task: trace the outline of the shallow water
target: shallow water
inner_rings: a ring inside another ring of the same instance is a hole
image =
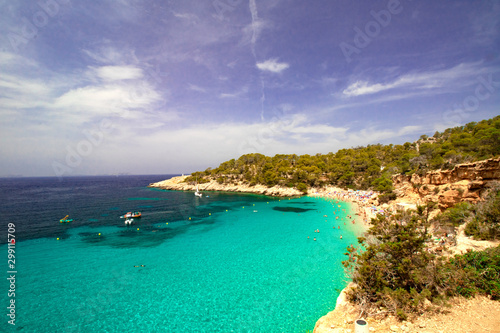
[[[74,184],[45,183],[34,192],[27,184],[23,185],[29,193],[52,193],[44,198],[45,210],[38,214],[46,219],[28,221],[24,212],[14,212],[21,219],[10,218],[19,230],[16,246],[16,331],[37,332],[135,332],[154,331],[177,332],[302,332],[312,330],[317,319],[333,309],[339,292],[346,284],[341,263],[346,246],[356,242],[356,226],[347,221],[348,204],[319,198],[274,199],[262,196],[206,192],[210,197],[196,198],[192,192],[161,191],[143,186],[159,179],[143,176],[129,179],[79,179],[77,201],[70,189]],[[144,216],[129,227],[118,217],[125,212],[139,209]],[[75,223],[61,226],[57,220],[65,215],[59,207],[70,205]],[[2,304],[8,305],[7,293],[2,291]],[[4,316],[2,327],[11,328]],[[12,199],[9,205],[14,210],[18,207]],[[1,252],[7,253],[7,245],[1,245]],[[7,292],[9,286],[5,283],[1,287]],[[24,197],[13,195],[19,200]]]

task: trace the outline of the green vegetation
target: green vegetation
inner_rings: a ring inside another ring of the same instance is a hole
[[[474,238],[485,240],[492,240],[500,238],[500,187],[498,186],[490,191],[485,197],[483,201],[477,204],[474,210],[474,215],[471,221],[467,225],[465,229],[465,234],[469,236],[474,236]]]
[[[463,202],[459,203],[440,214],[436,218],[433,222],[436,227],[457,227],[466,223],[465,232],[466,236],[471,236],[478,240],[491,240],[500,239],[500,183],[492,186],[483,197],[483,200],[474,205],[468,202]]]
[[[251,184],[263,184],[270,187],[276,185],[291,187],[318,186],[329,184],[345,188],[360,189],[372,189],[384,193],[381,201],[394,199],[391,175],[399,173],[405,174],[422,173],[434,169],[452,169],[456,164],[490,158],[500,155],[500,115],[492,119],[448,129],[441,133],[437,131],[433,137],[422,136],[416,142],[399,145],[384,145],[378,144],[340,150],[334,153],[310,155],[280,154],[270,157],[257,153],[244,155],[237,159],[232,159],[221,164],[217,168],[193,173],[188,181],[195,182],[197,177],[199,183],[206,181],[205,177],[211,177],[220,183],[242,181]]]
[[[447,259],[437,256],[430,251],[431,239],[428,229],[431,223],[437,226],[456,226],[465,223],[481,226],[474,230],[482,239],[485,234],[489,239],[499,237],[500,205],[500,190],[494,187],[487,196],[485,201],[475,205],[462,203],[446,211],[430,221],[428,215],[431,206],[417,207],[416,211],[402,211],[387,217],[380,215],[372,221],[373,225],[366,234],[366,238],[359,238],[359,242],[364,251],[353,247],[347,247],[348,260],[342,261],[349,275],[357,286],[348,293],[349,299],[360,306],[364,313],[370,315],[381,312],[395,315],[402,320],[406,320],[408,316],[420,313],[441,304],[448,297],[461,295],[467,297],[479,294],[490,295],[493,299],[500,300],[500,247],[478,252],[473,251]]]
[[[397,315],[401,319],[406,319],[408,314],[421,312],[426,300],[432,301],[439,297],[444,286],[439,280],[436,270],[436,256],[426,251],[426,244],[430,239],[430,235],[427,230],[429,223],[427,217],[427,208],[419,207],[418,211],[403,212],[387,217],[378,214],[378,218],[372,220],[373,226],[366,234],[368,239],[361,237],[358,242],[366,249],[361,252],[352,247],[347,248],[349,259],[343,262],[357,287],[350,291],[348,296],[351,301],[362,306],[363,313],[370,315],[375,314],[381,307],[388,313]]]
[[[500,246],[494,248],[490,248],[479,252],[475,251],[471,251],[463,255],[458,255],[450,259],[446,264],[444,268],[448,275],[447,283],[454,288],[449,290],[449,295],[459,295],[469,297],[479,294],[490,295],[493,300],[500,300]]]

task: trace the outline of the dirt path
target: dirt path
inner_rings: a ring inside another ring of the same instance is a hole
[[[474,240],[471,238],[466,236],[464,230],[466,225],[464,224],[459,227],[457,231],[456,242],[456,246],[450,248],[451,254],[463,254],[468,250],[481,251],[487,248],[494,247],[500,245],[500,241],[482,241]]]
[[[450,302],[451,307],[442,313],[432,315],[428,313],[409,322],[399,322],[393,317],[386,318],[381,320],[371,318],[367,320],[369,325],[369,332],[394,332],[429,333],[481,333],[485,332],[494,333],[500,333],[500,302],[491,300],[483,296],[479,296],[471,299],[457,298]],[[355,331],[354,324],[357,312],[351,306],[340,307],[339,311],[336,310],[321,318],[316,325],[314,333],[352,333]]]

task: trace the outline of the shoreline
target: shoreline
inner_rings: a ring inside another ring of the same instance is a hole
[[[219,184],[216,180],[212,180],[206,183],[198,184],[191,184],[183,182],[189,176],[177,176],[169,179],[154,183],[149,184],[148,187],[158,188],[166,190],[187,191],[196,191],[198,186],[199,191],[235,192],[257,194],[281,197],[293,197],[306,195],[295,188],[289,188],[278,186],[268,187],[264,185],[258,185],[252,186],[239,182],[235,184]]]
[[[342,201],[350,204],[352,213],[357,223],[360,223],[365,226],[365,231],[371,227],[371,219],[376,217],[377,213],[384,212],[379,206],[378,199],[378,193],[375,191],[364,191],[344,190],[337,187],[328,186],[320,189],[314,188],[309,191],[309,196],[319,197]]]

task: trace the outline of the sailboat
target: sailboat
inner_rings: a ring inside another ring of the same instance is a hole
[[[197,196],[201,198],[202,197],[202,193],[200,192],[199,191],[198,185],[197,183],[196,188],[195,196]]]

